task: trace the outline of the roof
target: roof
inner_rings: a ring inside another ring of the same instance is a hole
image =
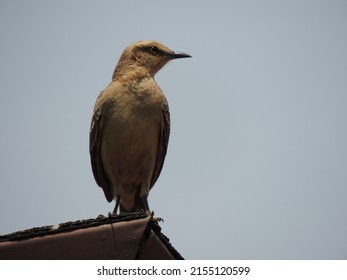
[[[158,222],[160,219],[153,218],[153,216],[143,212],[104,216],[100,215],[95,219],[81,220],[73,222],[68,222],[53,226],[48,226],[38,227],[1,236],[0,237],[0,259],[120,259],[184,259],[171,244],[169,240],[162,232]]]

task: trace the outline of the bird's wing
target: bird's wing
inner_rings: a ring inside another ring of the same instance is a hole
[[[89,149],[91,160],[92,169],[94,177],[98,185],[103,188],[106,199],[110,202],[113,198],[111,192],[111,183],[106,174],[103,163],[101,150],[102,130],[104,121],[104,117],[102,112],[103,106],[97,101],[95,106],[90,128]],[[102,93],[101,93],[98,99],[99,99]]]
[[[165,102],[162,109],[162,116],[161,127],[159,131],[159,138],[158,145],[157,158],[155,168],[152,176],[151,185],[151,189],[157,180],[161,172],[166,154],[167,152],[169,137],[170,131],[170,118],[169,107],[167,101],[165,101]]]

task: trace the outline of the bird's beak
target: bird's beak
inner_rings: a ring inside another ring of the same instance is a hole
[[[174,52],[170,53],[167,53],[166,56],[172,59],[185,58],[191,57],[190,55],[182,52]]]

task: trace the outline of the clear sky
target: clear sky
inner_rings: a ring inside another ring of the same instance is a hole
[[[0,1],[0,128],[0,235],[33,227],[91,218],[110,212],[115,205],[107,202],[101,189],[96,185],[91,171],[88,147],[89,127],[96,96],[110,83],[113,70],[123,49],[136,40],[156,39],[174,50],[189,53],[194,58],[170,62],[155,78],[169,100],[172,126],[168,154],[160,177],[150,194],[149,202],[156,215],[163,218],[162,229],[179,252],[187,259],[347,259],[347,2],[331,0],[321,1],[182,1],[5,1]]]

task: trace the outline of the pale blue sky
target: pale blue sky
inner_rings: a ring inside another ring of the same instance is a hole
[[[73,1],[0,1],[0,92],[1,96],[0,127],[0,235],[33,227],[96,217],[112,210],[115,205],[107,203],[101,189],[97,187],[91,171],[88,148],[89,125],[96,97],[109,83],[116,63],[123,49],[132,42],[145,39],[158,40],[174,50],[189,53],[193,59],[173,61],[157,74],[156,80],[167,96],[170,106],[172,126],[168,152],[162,173],[149,197],[150,208],[166,221],[161,227],[179,252],[187,259],[347,259],[347,1],[339,1]]]

